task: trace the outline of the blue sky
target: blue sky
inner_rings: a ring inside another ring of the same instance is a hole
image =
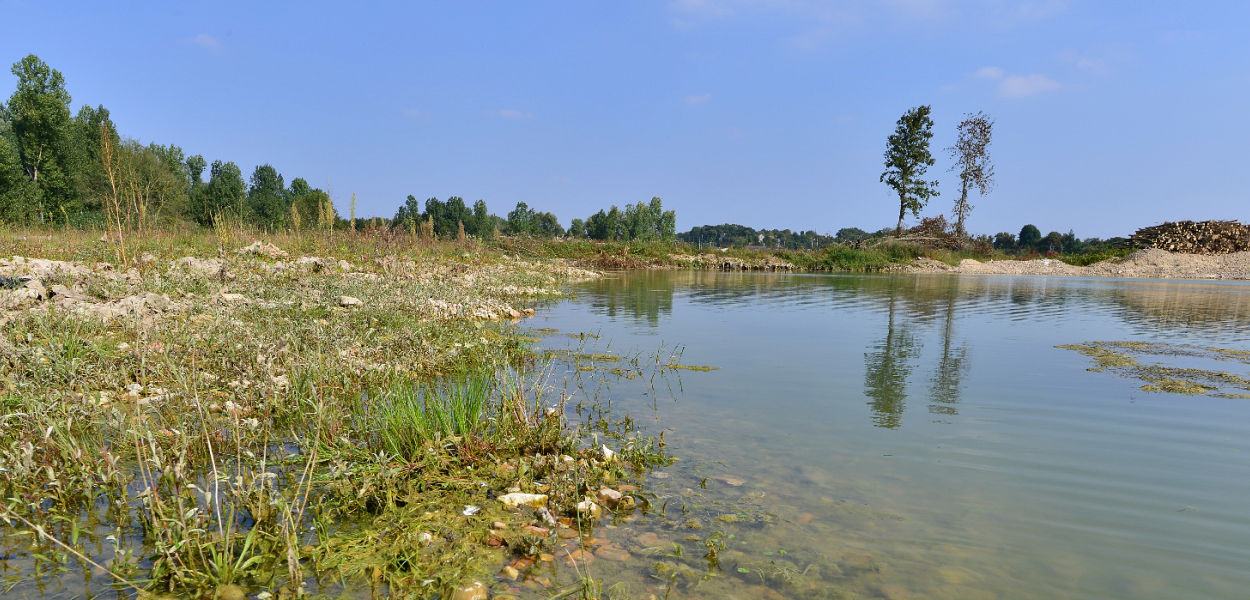
[[[1249,219],[1245,178],[1250,125],[1244,114],[1250,98],[1250,2],[952,1],[679,0],[668,2],[183,2],[115,3],[0,0],[5,25],[0,60],[8,65],[33,52],[64,74],[75,106],[104,104],[125,136],[182,146],[188,153],[237,162],[246,174],[262,162],[331,190],[342,213],[354,191],[361,214],[391,216],[407,195],[485,199],[493,212],[505,215],[519,200],[568,222],[603,207],[660,198],[678,214],[678,228],[729,222],[764,228],[812,229],[831,233],[849,225],[873,230],[894,224],[898,201],[879,180],[886,140],[900,114],[919,104],[933,106],[940,195],[923,214],[948,214],[959,183],[945,154],[962,114],[983,110],[997,120],[992,150],[998,186],[988,197],[973,199],[972,232],[1017,231],[1026,223],[1087,237],[1122,235],[1169,219]],[[15,79],[0,84],[0,96],[8,97]]]

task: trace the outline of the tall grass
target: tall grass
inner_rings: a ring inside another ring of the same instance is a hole
[[[485,413],[495,387],[495,374],[484,370],[439,382],[422,385],[396,385],[378,397],[371,408],[378,422],[380,444],[385,452],[411,460],[424,448],[425,442],[479,436],[486,426]]]

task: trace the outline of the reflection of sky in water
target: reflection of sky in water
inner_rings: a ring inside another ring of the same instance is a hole
[[[879,554],[908,588],[935,598],[974,592],[1002,598],[1234,598],[1250,587],[1250,507],[1250,401],[1140,392],[1141,382],[1088,371],[1089,359],[1054,345],[1102,340],[1162,341],[1250,350],[1250,287],[1243,284],[992,277],[755,275],[700,272],[648,272],[586,284],[574,301],[542,311],[534,326],[597,332],[618,351],[681,344],[683,364],[719,366],[719,372],[681,374],[679,402],[661,407],[662,420],[686,466],[724,460],[722,468],[751,478],[796,513],[818,515],[806,531],[833,547],[860,547]],[[903,516],[899,520],[857,522],[836,511],[850,500]],[[1245,376],[1250,367],[1222,362],[1219,367]],[[630,387],[622,384],[613,395],[628,400]]]

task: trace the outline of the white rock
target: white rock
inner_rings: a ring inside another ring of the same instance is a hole
[[[588,497],[586,499],[578,503],[577,508],[578,513],[584,516],[597,517],[601,516],[601,507]]]
[[[597,498],[610,509],[615,509],[618,504],[620,503],[622,496],[621,492],[605,487],[599,490],[597,494]]]
[[[522,505],[527,505],[537,508],[544,507],[548,501],[548,495],[544,494],[533,494],[516,492],[499,496],[497,499],[507,507],[512,508],[518,507]]]
[[[340,306],[345,307],[357,306],[362,304],[361,300],[357,298],[349,296],[340,296],[338,301]]]
[[[47,291],[41,281],[37,279],[33,279],[25,283],[24,288],[34,293],[36,299],[46,299],[48,295]]]
[[[465,586],[457,588],[452,594],[450,600],[486,600],[489,596],[489,590],[482,582],[473,582]]]

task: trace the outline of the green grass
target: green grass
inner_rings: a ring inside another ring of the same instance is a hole
[[[803,269],[823,271],[869,272],[881,271],[896,265],[905,264],[928,254],[921,248],[911,244],[891,243],[860,249],[845,246],[835,246],[815,251],[778,251],[776,254]]]
[[[495,387],[495,378],[492,372],[480,371],[459,377],[421,385],[397,385],[388,392],[374,399],[363,399],[378,423],[380,443],[385,452],[412,461],[425,447],[425,443],[430,441],[439,442],[483,435],[486,426],[485,415]]]

